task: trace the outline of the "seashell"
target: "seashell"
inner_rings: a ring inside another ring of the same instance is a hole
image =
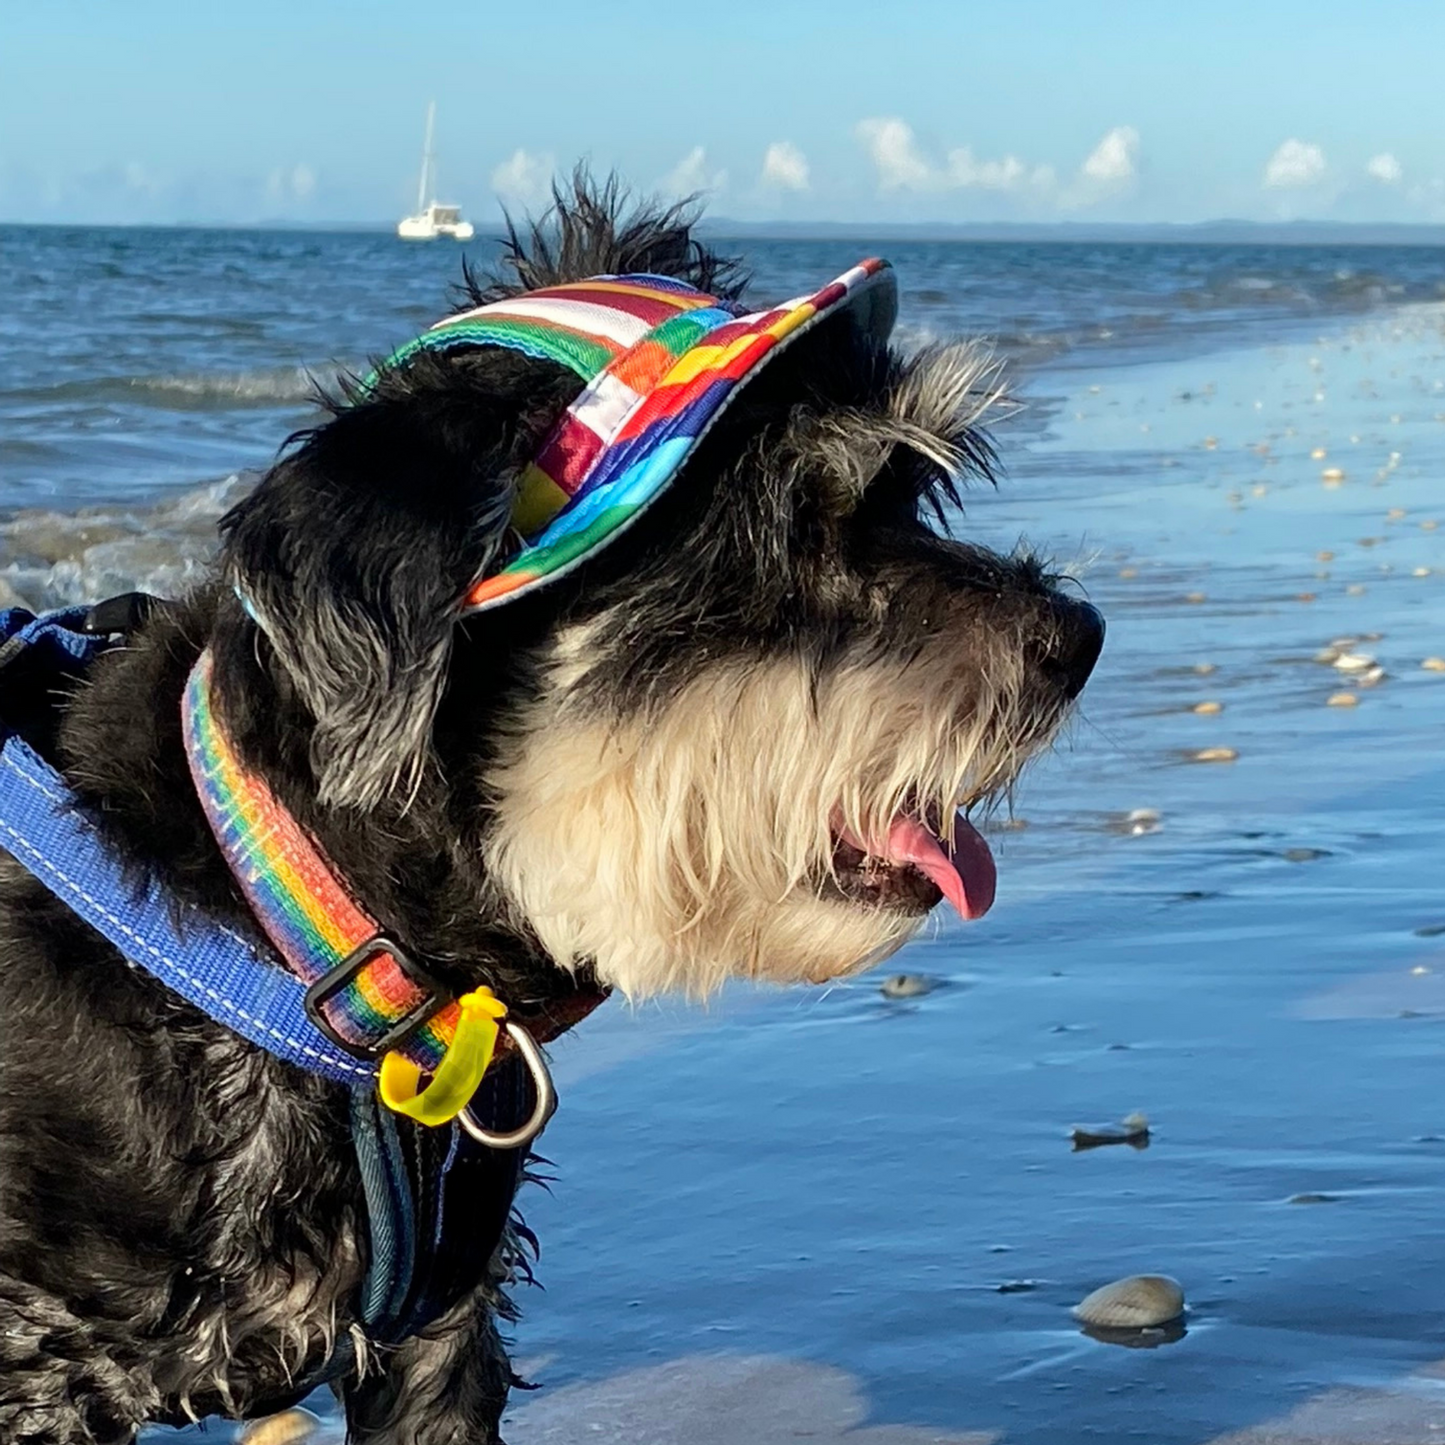
[[[1362,688],[1371,688],[1377,685],[1387,677],[1386,669],[1377,664],[1360,675],[1357,680],[1357,685]]]
[[[1220,701],[1208,700],[1192,705],[1191,712],[1200,715],[1213,715],[1221,713],[1224,709],[1224,705]]]
[[[1327,700],[1327,705],[1333,707],[1353,707],[1357,705],[1359,700],[1357,694],[1350,692],[1339,692],[1330,695]]]
[[[1333,666],[1340,671],[1353,673],[1360,672],[1365,672],[1375,665],[1375,660],[1372,655],[1365,653],[1344,652],[1334,657]]]
[[[1399,507],[1393,507],[1387,510],[1386,517],[1386,521],[1397,521],[1407,516],[1406,509]]]
[[[1431,519],[1420,521],[1420,530],[1433,531],[1438,528],[1438,521]]]
[[[1205,449],[1210,450],[1216,449],[1218,445],[1218,440],[1213,436],[1207,436],[1204,440],[1203,444]]]
[[[1343,469],[1336,467],[1322,469],[1321,476],[1322,481],[1329,483],[1335,483],[1344,482],[1346,474]]]
[[[1128,580],[1135,579],[1138,575],[1138,569],[1133,567],[1125,567],[1120,570],[1118,574],[1121,579]]]
[[[1412,569],[1412,576],[1417,577],[1426,577],[1431,575],[1431,568],[1424,566],[1420,566]]]
[[[1198,750],[1191,755],[1194,761],[1204,763],[1213,763],[1232,762],[1238,759],[1238,751],[1228,747],[1212,747]]]
[[[1073,1316],[1085,1325],[1107,1329],[1145,1329],[1161,1326],[1179,1318],[1185,1311],[1185,1295],[1177,1280],[1161,1275],[1140,1275],[1126,1278],[1101,1287],[1088,1295],[1072,1311]]]
[[[1334,560],[1336,554],[1330,550],[1326,549],[1317,552],[1316,559],[1322,563],[1326,563]]]
[[[1207,594],[1201,591],[1195,591],[1185,595],[1184,599],[1187,603],[1198,604],[1205,602],[1207,599]]]
[[[1151,808],[1139,808],[1129,811],[1123,821],[1124,829],[1132,836],[1142,836],[1158,831],[1161,825],[1162,817],[1159,811]]]
[[[1422,669],[1434,672],[1445,672],[1445,657],[1431,656],[1423,660],[1421,664]]]
[[[932,992],[938,985],[938,981],[925,975],[915,974],[898,974],[887,977],[880,986],[880,993],[885,997],[895,999],[918,997]]]
[[[1268,489],[1266,484],[1262,483],[1256,483],[1251,488],[1252,495],[1256,497],[1261,497],[1267,494]]]
[[[1310,454],[1312,460],[1324,460],[1327,455],[1326,449],[1322,447],[1315,447]]]
[[[1347,595],[1354,596],[1364,595],[1368,589],[1362,584],[1351,584],[1346,587],[1345,591]]]
[[[1213,673],[1217,670],[1217,665],[1209,662],[1202,662],[1192,665],[1192,671],[1198,675],[1209,675]]]
[[[318,1416],[303,1408],[294,1407],[246,1424],[240,1434],[238,1445],[298,1445],[312,1436],[322,1423]]]

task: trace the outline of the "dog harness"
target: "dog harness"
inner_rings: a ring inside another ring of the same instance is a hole
[[[357,1308],[370,1341],[394,1344],[438,1317],[481,1277],[503,1235],[529,1143],[556,1103],[544,1067],[526,1079],[537,1045],[559,1035],[603,1000],[605,992],[583,987],[507,1026],[520,1056],[501,1057],[488,1069],[502,1006],[483,991],[454,1002],[351,900],[319,850],[269,794],[258,801],[255,778],[226,774],[236,762],[209,712],[208,676],[198,668],[185,702],[188,747],[213,827],[224,817],[251,847],[252,877],[237,862],[239,847],[221,841],[270,939],[182,903],[153,880],[124,868],[48,756],[53,744],[57,700],[83,681],[90,663],[117,643],[155,601],[133,594],[93,608],[72,607],[37,617],[20,608],[0,612],[0,846],[127,959],[226,1027],[298,1067],[349,1087],[351,1130],[368,1211],[370,1254]],[[447,1086],[445,1047],[467,1043],[465,1016],[473,1006],[483,1018],[470,1043],[487,1057],[468,1063],[445,1120],[427,1120],[404,1106]],[[355,1342],[344,1333],[322,1368],[294,1385],[298,1394],[349,1369]],[[394,1057],[403,1069],[388,1100],[379,1089]],[[340,954],[342,967],[308,980],[307,971]],[[279,827],[284,845],[261,841],[256,830]],[[433,1076],[425,1091],[417,1085],[423,1071]],[[439,1010],[453,1023],[431,1026]]]
[[[373,387],[417,354],[480,346],[504,347],[572,369],[586,383],[519,480],[511,520],[525,544],[499,572],[476,579],[462,601],[462,613],[485,611],[563,577],[621,534],[665,491],[726,408],[769,361],[828,317],[845,316],[860,331],[886,341],[897,312],[897,290],[893,270],[884,260],[866,259],[820,290],[763,311],[742,314],[740,305],[708,295],[669,278],[645,274],[607,275],[530,292],[448,317],[403,347],[366,380]]]

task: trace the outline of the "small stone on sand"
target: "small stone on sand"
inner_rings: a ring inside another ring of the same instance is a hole
[[[1324,460],[1327,456],[1327,452],[1325,448],[1321,447],[1317,447],[1312,450],[1310,454],[1312,460]]]
[[[1075,1126],[1069,1133],[1076,1152],[1114,1144],[1129,1144],[1136,1148],[1147,1147],[1150,1130],[1147,1117],[1139,1111],[1126,1116],[1118,1125],[1111,1124],[1089,1127]]]
[[[1342,652],[1336,655],[1333,660],[1334,667],[1340,671],[1352,673],[1362,673],[1367,671],[1376,664],[1374,657],[1367,653]]]
[[[1224,706],[1220,701],[1206,700],[1193,705],[1191,711],[1196,714],[1203,715],[1213,715],[1223,712]]]
[[[1339,692],[1328,696],[1327,705],[1333,707],[1355,707],[1358,702],[1357,694],[1350,692]]]
[[[1194,604],[1201,604],[1207,600],[1207,595],[1203,592],[1197,591],[1186,594],[1184,599],[1187,603]]]
[[[1327,483],[1336,483],[1344,481],[1345,477],[1345,473],[1342,468],[1333,467],[1323,469],[1321,473],[1321,480]]]
[[[1316,560],[1323,563],[1327,563],[1334,560],[1336,554],[1330,550],[1322,550],[1316,553]]]
[[[1197,762],[1206,763],[1234,762],[1238,757],[1238,751],[1229,747],[1212,747],[1198,750],[1192,754],[1192,759]]]
[[[1431,656],[1423,660],[1421,664],[1422,669],[1433,672],[1445,673],[1445,657]]]

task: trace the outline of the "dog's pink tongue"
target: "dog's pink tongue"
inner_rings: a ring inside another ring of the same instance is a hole
[[[985,915],[994,902],[996,887],[996,867],[986,840],[962,814],[957,813],[950,856],[931,831],[915,818],[897,817],[889,828],[886,856],[889,862],[913,865],[936,885],[964,920],[974,920]]]

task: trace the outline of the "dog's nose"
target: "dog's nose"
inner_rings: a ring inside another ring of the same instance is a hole
[[[1089,678],[1101,653],[1105,632],[1104,618],[1093,606],[1079,599],[1056,594],[1049,603],[1053,626],[1051,638],[1042,661],[1043,673],[1060,688],[1070,702],[1079,695]]]

